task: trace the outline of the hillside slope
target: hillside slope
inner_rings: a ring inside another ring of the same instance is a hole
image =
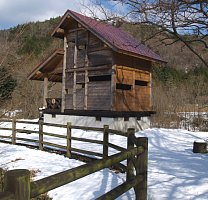
[[[42,83],[35,81],[31,81],[27,80],[28,73],[51,53],[55,48],[59,48],[63,46],[63,41],[51,37],[50,35],[53,29],[61,18],[53,18],[44,22],[40,22],[24,24],[7,30],[0,30],[0,67],[6,69],[8,73],[16,80],[16,85],[15,89],[10,97],[0,102],[0,107],[9,110],[23,110],[22,115],[28,118],[37,117],[38,113],[38,108],[42,106]],[[171,41],[162,42],[162,43],[157,40],[161,40],[161,36],[147,40],[151,31],[154,31],[154,27],[136,26],[124,24],[120,27],[129,32],[135,37],[141,41],[145,42],[145,44],[161,55],[169,63],[164,67],[158,67],[157,65],[153,71],[153,77],[154,81],[153,86],[154,110],[159,111],[163,112],[168,109],[173,112],[178,109],[178,102],[182,102],[185,104],[190,104],[207,105],[207,93],[205,89],[208,85],[208,70],[204,69],[202,64],[200,62],[188,49],[183,47],[181,43],[173,43],[172,45],[168,45]],[[57,85],[54,90],[54,84],[50,84],[49,92],[53,90],[53,94],[61,95]],[[204,57],[208,56],[207,50],[202,50],[199,44],[198,49]],[[158,117],[161,118],[160,113],[158,111]],[[197,67],[197,73],[195,70]]]
[[[61,18],[54,18],[56,19],[51,19],[44,22],[40,22],[24,24],[7,30],[0,31],[0,46],[2,47],[0,50],[0,67],[3,67],[7,69],[8,73],[12,75],[15,80],[17,80],[17,85],[13,93],[11,98],[1,104],[2,108],[7,108],[7,110],[14,110],[18,109],[23,111],[23,116],[28,116],[29,118],[37,116],[38,112],[38,108],[42,106],[42,83],[37,81],[29,81],[27,78],[28,75],[32,70],[35,67],[49,55],[54,49],[62,47],[62,41],[61,41],[50,36],[51,32]]]

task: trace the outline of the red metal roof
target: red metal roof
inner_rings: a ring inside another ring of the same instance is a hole
[[[109,24],[102,22],[96,20],[86,16],[84,16],[80,14],[70,10],[68,10],[65,14],[63,18],[68,15],[72,17],[76,20],[86,28],[94,33],[98,38],[102,40],[116,51],[120,52],[121,53],[128,53],[132,54],[136,56],[142,57],[157,61],[165,62],[159,55],[155,53],[149,48],[139,42],[133,37],[119,28],[117,28]],[[60,26],[62,24],[59,24],[59,28]]]

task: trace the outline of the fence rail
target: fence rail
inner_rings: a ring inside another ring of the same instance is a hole
[[[135,129],[129,129],[126,133],[119,131],[109,129],[109,126],[105,125],[101,128],[74,126],[69,123],[66,125],[60,125],[48,123],[43,123],[42,119],[38,122],[20,121],[14,120],[0,120],[0,122],[7,122],[11,123],[11,128],[6,128],[0,127],[0,130],[11,131],[10,136],[0,135],[0,138],[8,140],[9,139],[12,144],[17,144],[17,141],[31,142],[35,143],[40,150],[44,150],[45,146],[53,148],[58,148],[64,150],[67,157],[72,158],[72,152],[80,153],[91,156],[95,156],[102,158],[72,169],[61,172],[34,182],[30,182],[30,172],[27,170],[14,170],[6,172],[5,177],[5,189],[3,193],[0,193],[0,199],[7,199],[8,195],[12,200],[12,195],[18,200],[24,200],[32,198],[83,177],[102,169],[118,165],[126,171],[126,180],[124,183],[98,198],[99,199],[115,199],[133,187],[135,192],[136,199],[143,200],[147,200],[147,165],[148,143],[147,138],[139,137],[140,138],[135,137]],[[99,140],[83,138],[72,136],[72,129],[80,129],[90,131],[100,131],[103,135],[103,141]],[[102,145],[102,153],[95,152],[83,149],[73,148],[71,144],[73,140],[97,144]],[[127,149],[125,148],[109,142],[109,134],[115,134],[123,136],[127,138]],[[50,133],[43,130],[45,126],[64,128],[65,132],[65,135],[54,133]],[[44,135],[61,139],[66,140],[66,146],[46,141],[44,141]],[[16,128],[20,123],[37,125],[38,131],[29,130]],[[17,133],[34,133],[39,135],[38,140],[31,139],[31,138],[17,137]],[[121,152],[116,154],[109,156],[109,147]],[[125,166],[119,162],[127,160],[127,166]],[[24,180],[20,184],[19,180]]]
[[[12,120],[5,119],[7,120],[0,120],[0,124],[2,122],[6,122],[11,123],[12,127],[10,128],[0,127],[0,130],[8,131],[12,131],[10,136],[1,136],[0,134],[0,138],[11,139],[11,143],[14,144],[21,141],[35,143],[31,145],[33,146],[37,146],[37,142],[40,150],[43,150],[45,146],[54,148],[52,147],[60,148],[60,150],[67,151],[66,155],[70,158],[72,154],[72,151],[76,153],[87,154],[93,156],[101,157],[106,158],[108,157],[108,149],[109,147],[114,149],[118,151],[122,151],[126,149],[115,144],[110,143],[109,140],[109,134],[114,134],[122,136],[127,137],[127,133],[110,129],[108,125],[104,125],[104,127],[102,128],[92,127],[76,126],[72,126],[71,123],[67,123],[67,125],[47,123],[44,123],[41,119],[37,122],[25,121],[20,120],[18,121],[14,119]],[[102,154],[87,150],[80,149],[71,147],[71,140],[85,142],[93,143],[103,145],[103,152]],[[84,138],[79,138],[71,135],[71,133],[72,129],[80,129],[86,131],[93,131],[102,132],[103,134],[103,141],[99,140],[90,139]],[[66,135],[59,134],[55,133],[50,133],[43,130],[45,126],[62,128],[66,129]],[[44,140],[44,136],[49,136],[57,138],[66,139],[66,146],[45,141]],[[39,126],[39,130],[34,130],[20,129],[16,128],[18,123],[19,124],[30,124]],[[21,137],[17,137],[17,132],[18,134],[22,133],[31,134],[31,133],[36,134],[40,135],[39,136],[38,140],[25,138]]]

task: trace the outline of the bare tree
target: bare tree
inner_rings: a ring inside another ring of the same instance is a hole
[[[101,12],[105,12],[105,17],[110,14],[109,20],[112,20],[119,17],[124,20],[128,20],[130,22],[134,24],[144,24],[151,25],[157,28],[153,33],[148,39],[160,35],[160,42],[166,45],[170,45],[179,41],[198,57],[205,66],[208,67],[207,57],[198,52],[194,44],[196,43],[200,45],[203,50],[204,48],[207,55],[208,43],[208,0],[105,0],[107,1],[99,0],[91,0],[93,7],[97,6],[97,11]],[[87,7],[93,14],[93,9],[88,6]],[[121,13],[117,13],[119,10],[123,10]],[[117,14],[115,17],[116,12]]]

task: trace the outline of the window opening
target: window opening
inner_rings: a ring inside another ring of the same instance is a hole
[[[123,90],[131,90],[132,89],[132,85],[124,84],[120,83],[116,83],[116,89]]]
[[[111,81],[111,75],[102,75],[100,76],[90,76],[89,79],[90,82],[97,81]]]
[[[135,85],[142,86],[148,86],[148,82],[147,81],[135,80]]]

